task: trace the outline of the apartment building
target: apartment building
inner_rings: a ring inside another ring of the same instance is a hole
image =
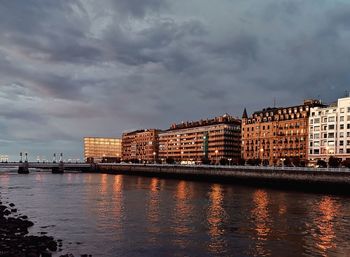
[[[337,99],[337,102],[326,107],[315,107],[310,110],[311,114],[309,118],[309,160],[311,164],[315,164],[319,160],[328,161],[329,157],[332,156],[339,158],[343,160],[350,158],[350,97]]]
[[[104,160],[107,161],[116,161],[121,158],[122,155],[121,140],[120,138],[113,138],[93,137],[85,137],[84,140],[84,157],[85,161],[92,162],[100,162]]]
[[[218,163],[223,157],[233,163],[237,162],[240,157],[240,144],[241,120],[235,118],[227,114],[210,119],[188,122],[183,122],[179,124],[174,124],[167,130],[159,134],[159,158],[164,161],[168,158],[171,158],[178,162],[187,163],[200,163],[203,158],[207,158],[213,163]]]
[[[138,130],[130,132],[123,133],[122,138],[122,157],[123,161],[136,161],[150,163],[158,160],[158,135],[161,130],[155,129],[147,129],[145,130]]]
[[[246,160],[259,160],[268,165],[282,165],[286,159],[297,159],[305,161],[309,158],[307,149],[308,143],[308,126],[310,110],[313,107],[324,107],[319,100],[309,99],[311,100],[305,100],[303,104],[295,106],[263,109],[252,113],[249,117],[245,109],[242,118],[242,157]]]

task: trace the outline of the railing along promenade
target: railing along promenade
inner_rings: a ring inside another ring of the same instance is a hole
[[[350,194],[350,170],[347,168],[320,168],[298,167],[241,166],[200,165],[182,165],[160,164],[117,164],[99,163],[97,166],[97,172],[116,174],[137,175],[171,178],[197,180],[204,180],[212,182],[217,182],[241,184],[259,186],[265,186],[286,189],[295,189],[305,191],[316,191],[324,193],[337,193]]]
[[[290,188],[305,191],[316,191],[324,193],[337,193],[350,194],[350,169],[346,168],[321,168],[299,167],[247,166],[196,165],[164,164],[139,164],[117,163],[98,163],[94,164],[86,163],[54,162],[47,163],[31,162],[18,162],[14,163],[0,163],[0,168],[18,167],[18,173],[29,173],[29,168],[44,169],[51,169],[53,173],[62,173],[66,170],[72,170],[86,172],[90,172],[133,175],[196,180],[204,180],[213,182],[243,184],[247,185],[276,187],[285,189]]]

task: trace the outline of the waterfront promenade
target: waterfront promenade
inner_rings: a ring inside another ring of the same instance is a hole
[[[248,185],[273,187],[289,189],[294,189],[306,191],[315,191],[325,193],[335,193],[350,194],[350,170],[346,168],[315,168],[293,167],[271,167],[249,166],[223,166],[201,165],[190,165],[144,164],[113,164],[101,163],[96,166],[96,172],[117,174],[136,175],[198,180],[203,180],[227,183],[236,183]]]

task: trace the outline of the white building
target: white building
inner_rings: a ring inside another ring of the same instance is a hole
[[[332,156],[339,158],[343,160],[350,158],[350,97],[338,99],[337,103],[331,105],[327,107],[314,107],[310,109],[309,126],[309,160],[311,164],[317,162],[317,160],[323,160],[328,161],[329,157]]]

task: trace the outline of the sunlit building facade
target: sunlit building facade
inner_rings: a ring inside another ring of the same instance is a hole
[[[144,130],[138,130],[130,132],[123,133],[122,138],[122,157],[123,161],[136,161],[149,163],[154,162],[158,160],[158,135],[161,130],[155,129],[148,129]]]
[[[336,103],[326,107],[319,107],[311,108],[311,114],[309,118],[309,160],[311,164],[313,164],[320,160],[328,161],[329,157],[332,156],[344,160],[350,158],[350,97],[338,99]]]
[[[242,118],[242,158],[246,160],[259,160],[269,165],[282,165],[286,159],[302,160],[306,162],[308,158],[307,154],[308,138],[308,127],[310,111],[311,107],[324,107],[319,100],[310,99],[312,100],[305,100],[302,105],[286,107],[272,108],[268,108],[252,113],[249,117],[245,109]]]
[[[201,162],[203,158],[207,158],[213,163],[218,163],[219,160],[223,158],[228,159],[233,163],[237,162],[240,156],[241,120],[235,118],[226,114],[225,115],[211,119],[202,120],[177,124],[173,124],[169,129],[159,134],[159,156],[162,161],[171,158],[178,162],[193,163],[197,163]]]
[[[92,137],[84,137],[84,157],[85,161],[90,162],[113,161],[117,161],[121,158],[122,154],[122,140],[119,138],[112,138]]]

